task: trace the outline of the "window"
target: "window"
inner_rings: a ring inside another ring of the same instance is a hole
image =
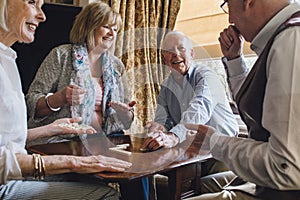
[[[219,34],[224,28],[228,26],[228,15],[224,13],[220,7],[220,0],[201,0],[201,6],[194,6],[199,4],[199,0],[185,0],[181,2],[181,7],[178,15],[176,24],[175,29],[183,32],[192,39],[197,53],[202,52],[199,54],[195,54],[196,59],[218,58],[222,56],[218,40]],[[255,53],[250,49],[250,45],[246,42],[244,49],[244,54],[248,55],[252,55]]]
[[[228,15],[224,13],[220,7],[220,0],[201,0],[201,6],[194,6],[199,4],[199,0],[185,0],[181,2],[181,6],[175,27],[175,29],[183,32],[192,39],[194,44],[195,60],[201,64],[209,67],[215,70],[219,76],[224,86],[229,100],[232,101],[230,92],[228,87],[226,74],[222,63],[220,57],[222,57],[222,52],[221,52],[218,40],[219,34],[224,28],[228,26]],[[250,43],[245,43],[244,51],[245,59],[248,66],[252,66],[257,58],[253,51],[250,48]]]

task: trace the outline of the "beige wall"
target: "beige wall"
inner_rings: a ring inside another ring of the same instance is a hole
[[[219,46],[218,40],[219,34],[223,29],[229,25],[228,20],[228,15],[224,13],[220,7],[220,5],[224,0],[181,0],[181,8],[178,16],[176,26],[175,24],[175,29],[183,32],[190,37],[198,48],[201,47],[198,51],[203,51],[204,48],[207,52],[196,55],[198,58],[207,57],[218,57],[222,56]],[[244,51],[245,54],[254,54],[249,48],[249,44],[246,44]]]

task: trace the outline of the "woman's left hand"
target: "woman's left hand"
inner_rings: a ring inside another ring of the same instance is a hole
[[[83,134],[92,134],[96,133],[96,131],[93,127],[86,125],[78,124],[82,119],[79,117],[75,118],[65,118],[59,119],[48,125],[47,126],[47,131],[51,136],[63,134],[78,134],[76,135]]]
[[[132,121],[133,119],[133,115],[132,111],[133,107],[136,103],[135,101],[131,101],[131,102],[127,104],[120,102],[115,101],[111,101],[109,104],[115,111],[116,109],[117,114],[119,118],[122,122],[125,121]]]

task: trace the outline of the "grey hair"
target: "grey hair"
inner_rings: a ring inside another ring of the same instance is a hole
[[[6,30],[8,30],[7,25],[7,21],[6,23],[7,17],[7,0],[0,0],[0,28]]]
[[[183,36],[186,40],[187,44],[191,49],[193,48],[193,44],[191,39],[182,32],[181,31],[173,30],[175,31],[171,31],[166,34],[164,38],[164,43],[163,41],[162,47],[166,46],[165,45],[165,42],[166,38],[172,35],[179,35]]]

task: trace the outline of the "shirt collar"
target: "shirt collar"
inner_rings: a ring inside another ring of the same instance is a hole
[[[15,59],[17,58],[17,54],[16,53],[12,48],[8,47],[2,43],[0,41],[0,49],[1,53],[7,56],[13,58],[11,59]]]
[[[300,7],[298,3],[294,3],[289,5],[284,8],[273,17],[263,28],[252,41],[251,48],[257,55],[261,54],[264,48],[271,37],[279,27],[282,23],[283,24],[291,15],[300,10]]]
[[[187,79],[188,81],[191,76],[193,72],[195,67],[195,63],[193,61],[187,72],[184,76],[183,80]],[[173,80],[174,79],[175,80],[172,74],[171,72],[171,76]]]
[[[185,76],[185,77],[188,81],[191,76],[194,70],[195,66],[194,62],[193,61],[191,65],[188,70],[188,71]]]

